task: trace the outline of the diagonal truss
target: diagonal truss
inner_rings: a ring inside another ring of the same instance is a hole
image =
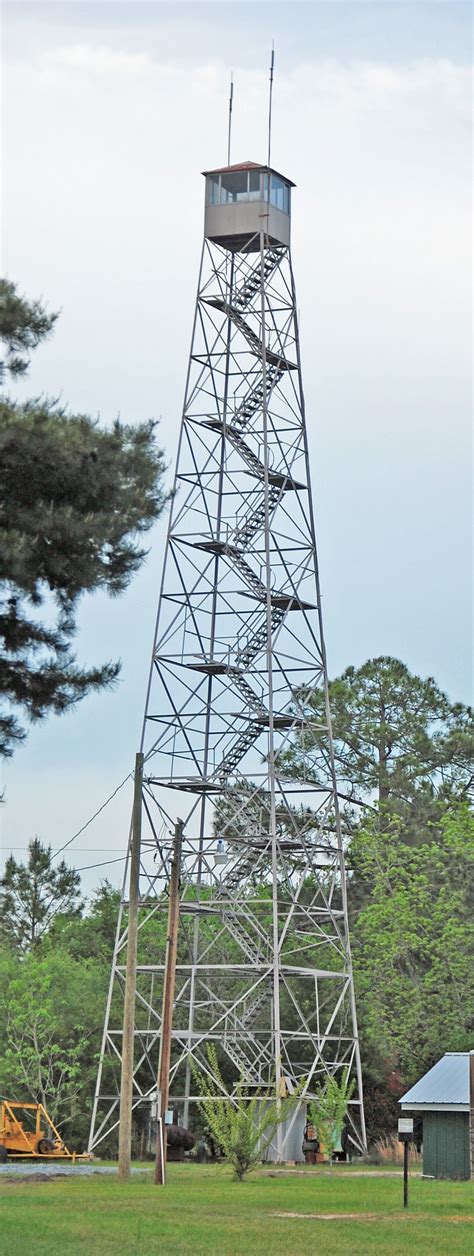
[[[241,1074],[264,1094],[303,1084],[309,1096],[325,1077],[348,1066],[356,1080],[349,1113],[353,1143],[365,1146],[360,1064],[349,941],[344,857],[332,752],[328,755],[326,787],[284,773],[281,754],[308,729],[304,692],[327,682],[294,286],[289,248],[268,245],[263,233],[252,244],[256,251],[234,252],[204,241],[175,480],[144,724],[144,834],[142,846],[134,1092],[134,1107],[148,1105],[156,1086],[164,949],[157,950],[157,938],[164,938],[167,878],[175,817],[184,819],[180,948],[174,1013],[171,1096],[186,1122],[196,1096],[189,1056],[206,1072],[208,1042],[216,1045],[229,1094]],[[126,873],[118,925],[91,1132],[90,1148],[98,1147],[117,1126],[127,920]],[[285,1155],[285,1130],[274,1149],[278,1159]],[[327,701],[325,737],[331,747]]]

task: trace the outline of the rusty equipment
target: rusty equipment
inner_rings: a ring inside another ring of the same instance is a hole
[[[79,1156],[74,1152],[69,1151],[43,1105],[38,1103],[11,1102],[2,1098],[0,1112],[0,1162],[5,1162],[8,1157],[35,1159],[70,1159],[74,1162],[78,1159],[91,1158],[87,1156]],[[30,1128],[26,1127],[29,1118]],[[23,1114],[22,1119],[16,1114]]]

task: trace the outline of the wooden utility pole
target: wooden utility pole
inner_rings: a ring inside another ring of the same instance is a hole
[[[130,1173],[132,1121],[136,979],[138,921],[140,862],[142,800],[143,754],[137,752],[135,762],[134,792],[130,870],[126,975],[125,982],[123,1029],[119,1132],[119,1148],[118,1175],[121,1180],[128,1180]]]
[[[161,1129],[159,1121],[157,1128],[155,1171],[155,1184],[165,1185],[166,1159],[167,1152],[165,1118],[168,1105],[169,1091],[169,1077],[171,1053],[171,1041],[179,923],[181,855],[182,849],[183,821],[178,819],[175,826],[169,890],[168,924],[163,993],[160,1047],[157,1082],[158,1096],[158,1112],[161,1119]]]

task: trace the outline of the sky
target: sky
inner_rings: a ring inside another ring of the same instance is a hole
[[[453,700],[470,701],[472,664],[470,262],[470,6],[461,2],[251,3],[61,2],[6,2],[3,16],[2,267],[23,292],[62,312],[53,339],[35,352],[28,378],[14,388],[18,398],[46,394],[103,422],[158,419],[171,479],[180,420],[203,228],[203,170],[226,162],[228,77],[234,75],[232,160],[265,161],[268,69],[272,39],[276,42],[272,163],[297,184],[292,201],[292,256],[296,276],[329,674],[382,654],[398,656],[418,675],[432,675]],[[164,516],[149,536],[148,561],[119,602],[96,594],[80,607],[76,654],[83,664],[121,658],[122,677],[114,691],[87,699],[72,713],[32,728],[26,744],[4,768],[3,847],[21,860],[34,834],[57,850],[93,815],[131,770],[139,740],[166,528]],[[74,866],[88,868],[82,879],[88,892],[105,876],[119,885],[129,826],[130,781],[66,852]]]

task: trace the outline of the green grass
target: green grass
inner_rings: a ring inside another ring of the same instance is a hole
[[[410,1253],[442,1256],[471,1253],[474,1243],[474,1191],[472,1183],[436,1182],[411,1179],[409,1211],[402,1209],[402,1178],[393,1174],[379,1178],[374,1171],[359,1177],[356,1170],[338,1168],[330,1175],[320,1170],[286,1176],[276,1169],[274,1177],[257,1173],[241,1184],[233,1183],[227,1168],[170,1164],[166,1189],[154,1187],[150,1175],[138,1175],[123,1186],[112,1176],[32,1182],[0,1179],[2,1249],[10,1256],[90,1256],[176,1256],[299,1256],[313,1251],[323,1256]],[[277,1212],[338,1214],[335,1221],[275,1216]],[[374,1214],[374,1220],[342,1220],[346,1213]]]

